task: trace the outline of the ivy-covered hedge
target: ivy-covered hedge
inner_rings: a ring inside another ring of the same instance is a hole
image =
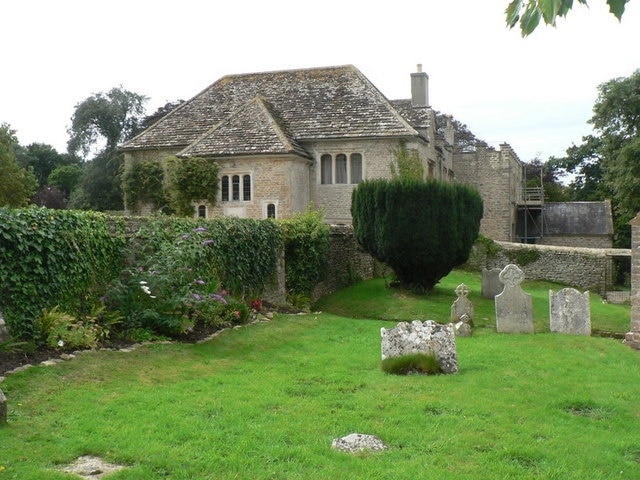
[[[287,292],[291,295],[308,297],[318,283],[325,279],[328,269],[328,260],[330,244],[330,229],[324,222],[321,212],[312,210],[296,215],[289,219],[279,221],[283,231],[285,247],[286,283]]]
[[[100,334],[139,330],[171,335],[183,333],[200,320],[218,325],[245,320],[249,304],[260,305],[260,295],[276,274],[279,257],[284,250],[287,263],[287,286],[294,295],[308,295],[326,273],[329,244],[329,231],[319,212],[309,212],[285,221],[240,219],[233,217],[202,219],[161,216],[129,218],[109,217],[101,213],[32,208],[18,210],[0,209],[0,308],[14,337],[57,342],[50,330],[61,329],[64,345],[71,345],[71,334],[74,329],[85,328]]]
[[[241,219],[234,217],[222,217],[214,219],[202,219],[159,216],[141,218],[139,230],[131,239],[137,246],[138,255],[150,256],[161,250],[165,244],[173,242],[176,236],[186,234],[200,227],[207,229],[207,240],[212,240],[209,246],[213,259],[213,264],[221,284],[235,295],[241,297],[259,294],[275,273],[279,253],[282,247],[282,233],[274,221],[264,220]]]
[[[59,305],[62,310],[79,315],[95,303],[108,282],[120,273],[125,242],[123,222],[111,219],[100,213],[33,208],[16,210],[0,208],[0,308],[11,331],[14,336],[28,336],[32,334],[34,320],[41,315],[43,309]]]

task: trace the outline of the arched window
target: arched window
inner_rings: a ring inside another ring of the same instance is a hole
[[[244,175],[243,178],[243,200],[246,201],[250,201],[251,199],[251,179],[250,175]]]
[[[198,208],[198,217],[201,218],[206,218],[206,206],[204,205],[199,205]]]
[[[336,166],[335,167],[336,172],[335,173],[335,183],[339,184],[343,184],[347,183],[347,156],[344,154],[337,154],[335,162]]]
[[[328,154],[324,154],[321,158],[321,184],[332,184],[332,157]]]
[[[350,184],[356,184],[361,182],[363,177],[362,176],[362,154],[358,153],[354,153],[350,155]]]
[[[221,182],[221,200],[224,201],[229,201],[229,176],[226,175],[222,177]]]
[[[240,200],[240,176],[235,174],[232,178],[232,200],[236,201]]]
[[[276,217],[276,208],[275,204],[271,203],[267,205],[267,218],[271,218],[275,219]]]

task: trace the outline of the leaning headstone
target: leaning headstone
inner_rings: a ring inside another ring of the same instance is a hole
[[[503,286],[499,279],[499,275],[502,269],[496,268],[491,269],[482,269],[482,279],[481,296],[484,298],[488,298],[493,299],[497,295],[501,293],[503,289]]]
[[[0,425],[6,424],[7,422],[7,400],[4,394],[0,388]]]
[[[565,288],[556,293],[552,290],[549,290],[550,326],[550,332],[580,335],[591,335],[591,330],[589,292],[587,291],[582,294],[578,291],[572,288]]]
[[[523,291],[520,285],[524,279],[524,273],[517,265],[509,264],[500,272],[499,279],[503,283],[504,287],[503,291],[495,297],[496,323],[496,328],[498,332],[505,333],[534,333],[534,327],[532,309],[532,300],[531,296]]]
[[[423,321],[415,320],[411,322],[399,322],[394,329],[381,328],[381,336],[382,360],[387,358],[419,353],[434,355],[439,363],[442,373],[456,373],[458,369],[457,354],[454,329],[452,324],[443,325],[431,320]]]
[[[451,307],[451,322],[455,324],[464,316],[466,316],[466,321],[464,322],[473,327],[473,322],[474,308],[472,303],[468,298],[470,291],[469,287],[463,283],[456,287],[455,292],[458,298],[454,302]]]
[[[375,436],[357,433],[352,433],[344,437],[335,439],[332,442],[332,448],[341,451],[349,453],[357,453],[366,450],[376,452],[385,450],[388,448],[381,439]]]

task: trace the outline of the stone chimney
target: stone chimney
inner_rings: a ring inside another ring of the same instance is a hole
[[[411,73],[411,85],[412,105],[415,107],[425,107],[429,106],[428,89],[428,80],[429,78],[426,72],[422,72],[422,64],[417,64],[417,73]]]

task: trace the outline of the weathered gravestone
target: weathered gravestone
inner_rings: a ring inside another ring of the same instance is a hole
[[[9,333],[2,315],[2,312],[0,312],[0,343],[7,341],[10,337]]]
[[[7,400],[2,390],[0,388],[0,425],[6,424],[7,422]]]
[[[438,362],[443,373],[456,373],[458,369],[457,354],[454,329],[452,324],[445,325],[439,324],[431,320],[423,321],[415,320],[411,322],[399,322],[394,329],[381,328],[382,348],[382,360],[387,358],[419,353],[434,355]]]
[[[550,332],[579,335],[591,335],[591,329],[589,293],[588,290],[583,294],[572,288],[565,288],[556,293],[552,290],[549,290]]]
[[[464,316],[466,315],[466,321],[473,326],[474,307],[472,303],[468,298],[470,291],[469,287],[463,283],[456,287],[455,292],[458,298],[454,302],[451,307],[451,323],[457,323]]]
[[[371,435],[356,433],[352,433],[346,436],[332,440],[332,448],[341,451],[349,453],[356,453],[367,450],[375,452],[385,450],[388,448],[381,439],[375,436]]]
[[[451,322],[453,322],[455,334],[462,337],[468,337],[472,335],[474,308],[472,303],[468,298],[470,291],[469,287],[462,283],[456,287],[455,292],[458,298],[454,302],[451,307]]]
[[[482,269],[482,279],[481,296],[484,298],[489,298],[493,299],[497,295],[501,293],[503,289],[503,285],[499,278],[500,273],[502,269],[496,268],[491,269]]]
[[[632,254],[631,267],[631,292],[630,296],[631,302],[630,327],[630,331],[625,334],[624,343],[630,347],[640,351],[640,212],[636,217],[629,222],[631,226],[631,250]]]
[[[505,333],[534,333],[534,327],[532,309],[532,297],[521,289],[520,285],[524,279],[524,273],[517,265],[509,264],[500,272],[499,279],[504,285],[503,291],[495,297],[496,323],[496,328],[498,332]]]

